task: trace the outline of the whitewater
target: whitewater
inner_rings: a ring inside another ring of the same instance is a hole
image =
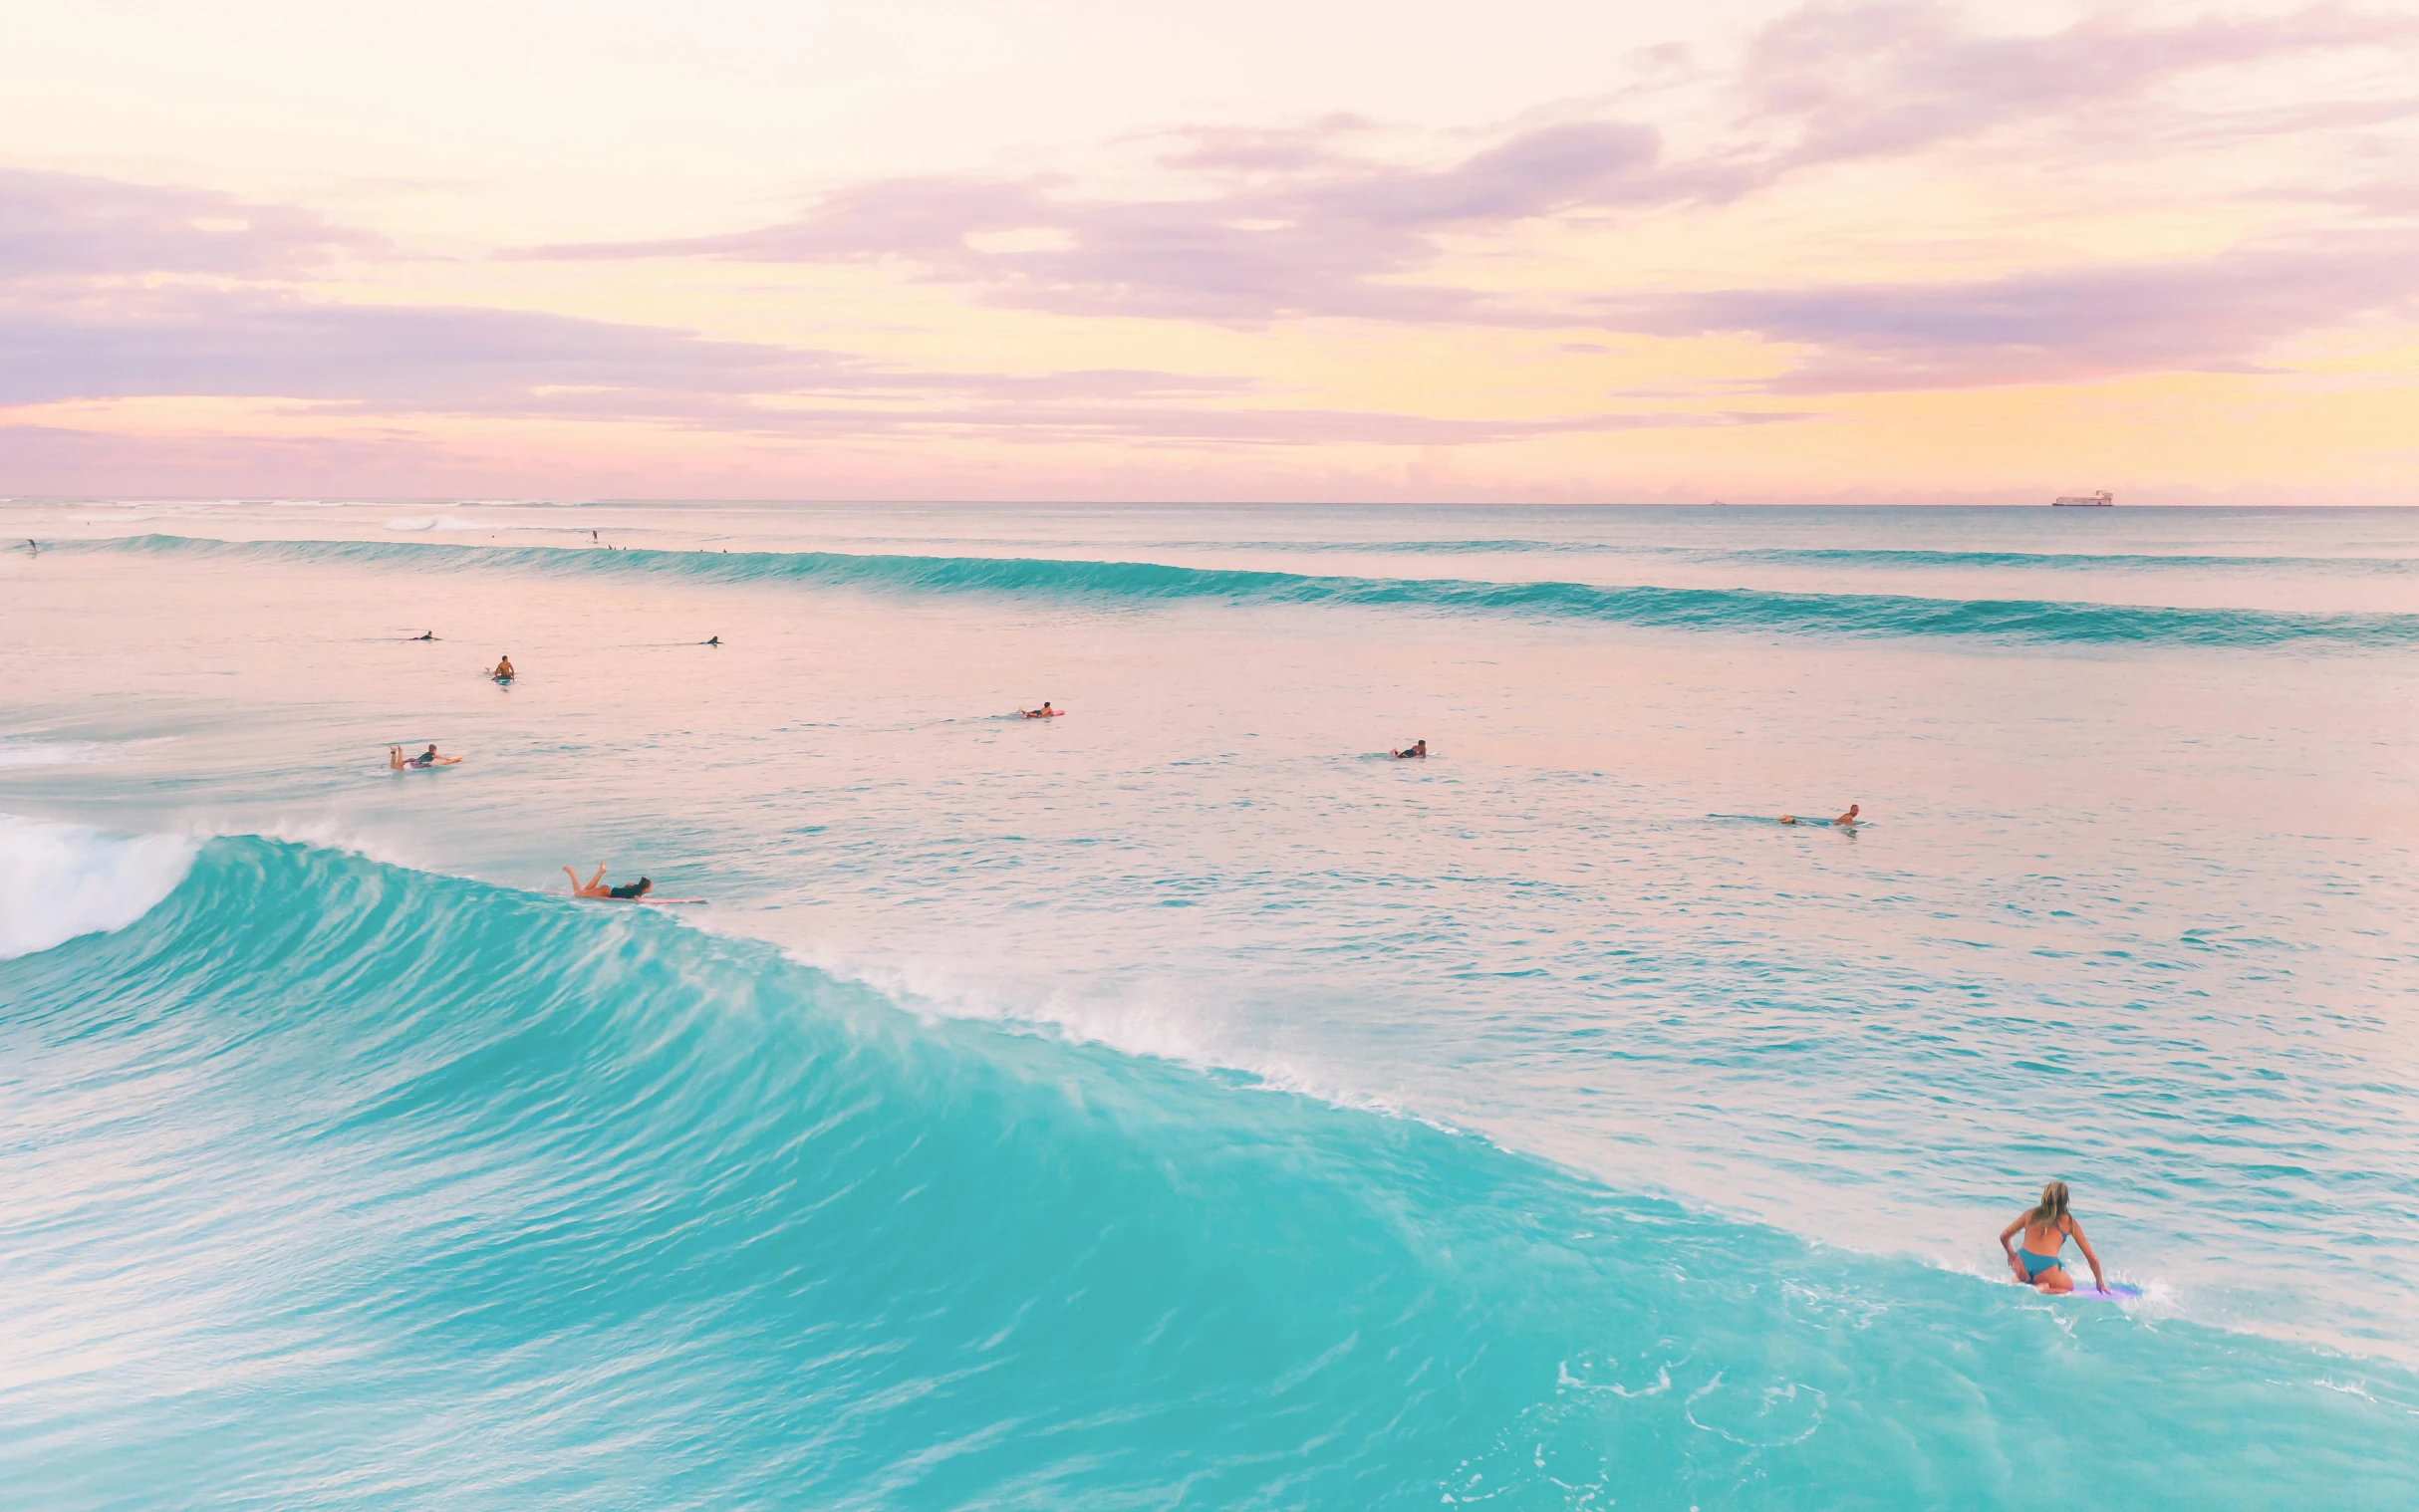
[[[23,1504],[66,1507],[1826,1507],[2419,1506],[2419,513],[2401,511],[849,506],[14,500],[1,513],[0,621],[0,1473]],[[2062,1179],[2129,1306],[2043,1298],[2008,1283],[1995,1235],[2048,1178]],[[597,866],[705,906],[656,910],[570,902],[560,868]],[[386,750],[435,742],[460,767],[393,775]],[[1854,803],[1856,832],[1773,823]]]

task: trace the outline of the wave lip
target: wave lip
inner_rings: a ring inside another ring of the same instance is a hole
[[[1113,561],[774,552],[740,553],[630,549],[610,552],[554,547],[484,547],[382,541],[230,542],[152,535],[95,544],[91,549],[393,566],[478,567],[562,575],[599,573],[662,577],[696,583],[788,583],[899,592],[967,593],[1119,604],[1189,602],[1376,608],[1657,628],[1877,638],[1950,637],[2019,644],[2402,649],[2419,645],[2419,615],[2132,606],[2049,600],[1969,600],[1898,595],[1336,576]]]
[[[39,952],[85,934],[113,932],[134,923],[164,899],[186,876],[198,848],[188,837],[158,835],[130,837],[90,828],[0,815],[0,961]]]

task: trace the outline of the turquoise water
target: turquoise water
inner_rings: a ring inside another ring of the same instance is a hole
[[[2401,512],[570,507],[160,503],[0,505],[0,529],[53,547],[0,560],[0,1106],[7,1113],[0,1471],[30,1504],[64,1506],[1538,1507],[2404,1506],[2419,1503],[2419,1005],[2416,515]],[[2050,1301],[2005,1283],[1993,1235],[2052,1175],[2138,1306]],[[642,912],[564,902],[561,866],[605,863],[707,905]],[[396,778],[385,748],[434,740],[464,764]],[[1771,824],[1853,802],[1873,821],[1855,834]],[[1046,725],[1001,716],[1046,697],[1072,712]]]

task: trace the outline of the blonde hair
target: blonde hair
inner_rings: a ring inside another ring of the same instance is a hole
[[[2069,1189],[2064,1181],[2052,1180],[2044,1185],[2038,1205],[2031,1211],[2030,1218],[2034,1225],[2049,1225],[2061,1222],[2068,1215]]]

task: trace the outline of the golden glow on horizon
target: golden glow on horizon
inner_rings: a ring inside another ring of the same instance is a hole
[[[0,70],[0,169],[77,173],[23,189],[68,219],[122,191],[139,202],[94,246],[161,249],[152,265],[104,268],[77,242],[53,264],[0,267],[0,305],[39,326],[0,408],[0,493],[143,491],[1055,497],[2011,499],[2107,486],[2132,501],[2419,502],[2418,106],[2402,99],[2419,23],[2332,10],[2040,13],[2015,28],[1978,9],[1721,4],[1675,26],[1646,10],[1535,3],[1385,11],[1355,3],[1315,17],[1285,54],[1289,10],[1249,3],[1220,19],[1100,6],[707,7],[683,43],[659,19],[598,20],[564,43],[579,71],[525,78],[492,49],[564,33],[553,9],[508,6],[485,32],[466,8],[439,6],[424,34],[286,4],[255,4],[200,38],[186,17],[98,55],[90,17],[43,16]],[[535,245],[726,238],[766,229],[771,242],[528,257]],[[1018,23],[1095,28],[1057,56]]]

